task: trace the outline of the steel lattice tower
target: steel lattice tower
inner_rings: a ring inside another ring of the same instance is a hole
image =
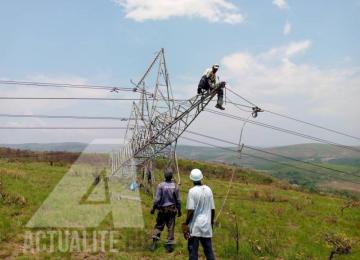
[[[176,147],[178,139],[217,93],[218,86],[202,95],[197,95],[188,100],[182,101],[178,101],[174,99],[165,60],[164,49],[161,49],[156,56],[144,74],[136,85],[134,90],[140,93],[140,99],[138,103],[134,102],[131,113],[125,136],[126,143],[120,150],[112,152],[110,159],[111,164],[112,176],[123,177],[126,173],[126,169],[132,165],[144,165],[145,169],[150,170],[151,166],[151,160],[159,156],[164,156],[174,161],[177,169],[176,156]]]

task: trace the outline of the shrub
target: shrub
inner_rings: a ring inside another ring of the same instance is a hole
[[[333,258],[336,254],[339,255],[346,255],[351,253],[352,246],[353,242],[347,237],[343,234],[336,234],[328,233],[326,234],[325,235],[325,240],[332,248],[330,253],[329,260],[333,259]]]
[[[0,180],[0,202],[7,205],[17,205],[22,206],[26,205],[27,201],[26,201],[25,197],[24,197],[20,195],[14,195],[10,193],[5,190],[5,186],[2,177]]]
[[[360,201],[358,200],[348,200],[348,202],[347,200],[341,208],[340,207],[341,213],[343,215],[345,209],[356,208],[360,208]]]

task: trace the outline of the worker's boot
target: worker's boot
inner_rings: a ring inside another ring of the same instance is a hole
[[[217,103],[215,107],[221,110],[225,110],[226,109],[222,106],[218,104]]]
[[[157,242],[158,242],[158,239],[157,238],[153,238],[153,241],[150,247],[150,251],[155,251]]]
[[[221,110],[225,110],[225,108],[223,106],[223,96],[222,95],[218,95],[218,98],[217,103],[215,107]]]
[[[166,244],[165,247],[167,252],[170,253],[174,251],[174,249],[173,244]]]

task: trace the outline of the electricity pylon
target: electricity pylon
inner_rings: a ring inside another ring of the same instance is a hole
[[[177,140],[204,109],[215,95],[220,87],[220,85],[201,95],[197,95],[187,100],[178,100],[174,99],[164,54],[164,49],[161,49],[135,87],[134,90],[140,93],[140,98],[138,102],[134,102],[126,132],[124,145],[120,150],[116,151],[111,154],[111,164],[112,176],[122,177],[126,175],[126,169],[132,165],[139,165],[143,164],[145,173],[151,172],[151,160],[159,156],[164,156],[175,163],[176,170],[178,171],[176,156],[176,150]],[[147,175],[148,181],[152,181],[154,177]],[[157,69],[157,74],[153,72]]]

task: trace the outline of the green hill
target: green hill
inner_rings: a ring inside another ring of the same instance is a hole
[[[336,244],[338,250],[348,248],[349,254],[342,256],[336,255],[335,259],[360,259],[360,211],[359,202],[347,200],[338,196],[307,192],[285,182],[281,182],[257,172],[214,163],[180,160],[179,164],[181,171],[181,189],[183,204],[185,205],[187,191],[191,186],[188,176],[189,170],[195,167],[202,169],[205,176],[204,182],[213,189],[217,213],[224,203],[223,210],[215,226],[213,242],[217,259],[327,259],[333,247],[331,241]],[[62,252],[56,251],[52,253],[46,252],[35,253],[23,250],[25,225],[54,188],[68,171],[72,160],[76,159],[76,153],[68,157],[61,154],[58,161],[51,162],[45,153],[20,154],[8,158],[2,154],[0,161],[0,258],[9,259],[57,258],[90,259],[108,258],[113,259],[187,259],[186,241],[182,238],[180,224],[185,221],[185,216],[177,219],[176,232],[177,245],[174,252],[168,255],[161,244],[155,253],[149,252],[150,234],[156,217],[149,213],[152,201],[152,194],[141,189],[141,203],[146,229],[121,229],[117,244],[120,252],[116,253],[105,252]],[[106,161],[105,157],[90,154],[84,164],[92,165],[97,161]],[[112,217],[105,219],[98,230],[110,230],[112,226]],[[161,180],[163,161],[157,161],[156,180]],[[235,177],[226,201],[224,199],[228,190],[230,175],[234,169]],[[29,156],[36,159],[36,161],[29,160]],[[235,240],[238,234],[239,240]],[[239,246],[237,251],[237,241]]]
[[[240,161],[238,154],[233,152],[217,148],[207,147],[179,146],[178,155],[183,158],[217,162],[240,165],[240,166],[260,170],[273,176],[288,181],[293,184],[299,185],[311,190],[322,190],[335,192],[339,192],[353,196],[358,196],[360,193],[360,153],[354,151],[346,150],[329,145],[319,144],[300,144],[280,147],[266,148],[260,148],[266,152],[256,151],[244,148],[242,151],[250,156],[242,155]],[[283,157],[269,154],[273,153],[293,158],[318,165],[319,167],[300,162],[287,159]]]
[[[277,147],[263,148],[258,148],[264,151],[283,155],[301,160],[319,162],[359,166],[360,164],[360,153],[352,150],[347,150],[329,145],[323,144],[300,144],[296,145],[282,146]],[[227,163],[238,163],[255,167],[265,164],[264,161],[260,159],[256,159],[245,156],[239,162],[237,154],[234,154],[233,152],[211,147],[187,146],[179,146],[178,151],[179,155],[185,158],[193,158],[199,160],[209,160]],[[245,147],[243,151],[250,154],[266,158],[279,159],[278,157],[258,151],[254,151]]]
[[[329,145],[308,143],[304,144],[265,148],[259,148],[266,153],[245,148],[242,151],[250,156],[243,154],[240,161],[238,154],[230,151],[211,147],[191,146],[182,145],[178,146],[178,156],[181,158],[224,163],[257,170],[300,186],[310,190],[314,190],[340,193],[350,196],[360,196],[360,153],[355,151],[347,150]],[[33,151],[56,151],[79,152],[83,151],[87,145],[83,143],[52,143],[44,144],[30,143],[28,144],[7,144],[6,147],[18,149],[25,149]],[[290,157],[319,165],[320,167],[311,166],[303,163],[285,159],[282,157],[272,155],[268,153],[274,153]],[[93,146],[93,150],[87,152],[108,152],[110,147],[106,146],[97,145]],[[335,169],[335,171],[327,169],[321,167],[325,167]]]
[[[86,148],[86,144],[85,143],[77,142],[66,142],[62,143],[34,143],[14,144],[0,144],[0,147],[7,147],[13,149],[29,150],[34,151],[57,151],[76,152],[80,152]]]

